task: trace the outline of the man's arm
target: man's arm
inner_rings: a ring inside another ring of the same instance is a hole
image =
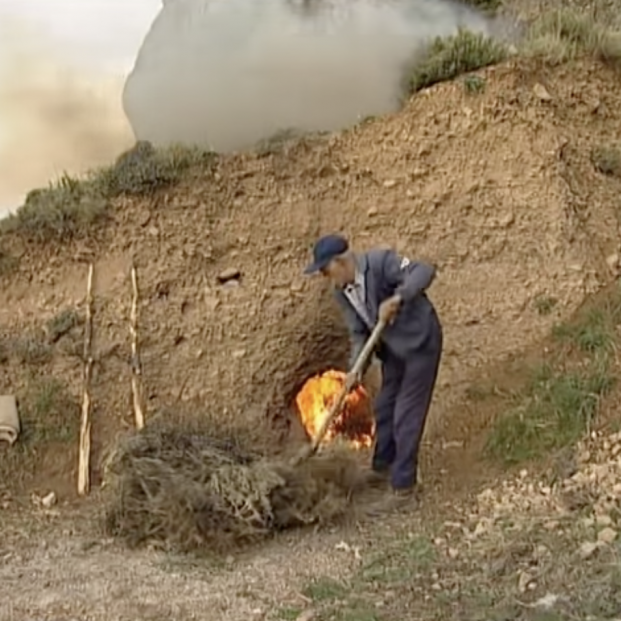
[[[400,256],[393,250],[387,250],[384,255],[382,266],[383,275],[385,280],[395,287],[394,294],[400,296],[403,301],[407,303],[431,286],[435,278],[436,272],[436,268],[428,263],[412,261],[408,259]]]
[[[358,357],[364,346],[369,335],[369,331],[364,323],[346,299],[342,293],[337,291],[335,296],[341,307],[349,333],[351,348],[350,359],[348,368],[352,369]]]

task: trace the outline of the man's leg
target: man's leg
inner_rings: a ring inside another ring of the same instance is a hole
[[[396,450],[394,436],[394,416],[397,397],[400,389],[405,368],[405,364],[400,359],[388,354],[382,364],[382,385],[375,402],[376,440],[372,465],[374,472],[388,472],[395,458]]]
[[[391,472],[392,485],[395,490],[406,490],[414,487],[417,480],[418,452],[436,381],[442,350],[441,335],[439,341],[431,351],[423,352],[416,357],[406,362],[403,380],[396,402],[394,413],[394,433],[396,453]]]

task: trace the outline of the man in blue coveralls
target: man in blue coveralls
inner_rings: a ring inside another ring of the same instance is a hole
[[[347,240],[339,235],[329,235],[317,240],[313,250],[313,261],[305,270],[306,275],[319,272],[333,283],[335,296],[342,309],[352,341],[351,368],[376,323],[381,319],[387,322],[375,355],[382,362],[382,386],[375,403],[376,439],[370,479],[380,481],[389,478],[395,495],[407,497],[414,491],[417,479],[418,452],[437,376],[443,345],[442,328],[437,314],[426,293],[435,276],[435,268],[425,263],[410,260],[389,249],[375,249],[358,254],[351,251]],[[362,379],[349,374],[348,380],[352,386]]]

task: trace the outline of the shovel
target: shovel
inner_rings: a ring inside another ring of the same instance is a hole
[[[353,386],[346,382],[331,407],[321,426],[310,445],[306,446],[293,461],[293,465],[297,465],[313,456],[317,451],[327,432],[331,424],[341,412],[346,398]],[[379,339],[386,324],[379,320],[358,356],[350,373],[355,377],[360,375],[365,367],[367,362],[379,341]]]

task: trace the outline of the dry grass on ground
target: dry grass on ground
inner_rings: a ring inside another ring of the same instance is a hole
[[[238,435],[227,437],[175,427],[151,425],[151,427],[124,440],[108,461],[106,477],[109,501],[107,530],[131,545],[152,544],[187,552],[223,553],[242,545],[247,545],[289,528],[330,522],[347,514],[352,496],[361,483],[358,461],[350,452],[336,447],[294,466],[288,460],[271,458],[250,451],[240,443]]]
[[[482,521],[479,526],[457,521],[436,531],[418,532],[386,542],[386,548],[362,562],[359,570],[348,581],[336,581],[327,576],[317,578],[308,584],[305,592],[317,614],[313,619],[320,621],[399,621],[405,618],[415,618],[421,621],[484,621],[495,620],[530,621],[575,621],[589,619],[600,621],[614,619],[621,607],[621,554],[616,544],[601,547],[591,557],[584,559],[587,549],[581,547],[594,539],[594,529],[572,516],[531,518],[519,516],[516,520],[500,520],[492,524]],[[283,606],[274,618],[295,621],[304,611],[300,606]]]

